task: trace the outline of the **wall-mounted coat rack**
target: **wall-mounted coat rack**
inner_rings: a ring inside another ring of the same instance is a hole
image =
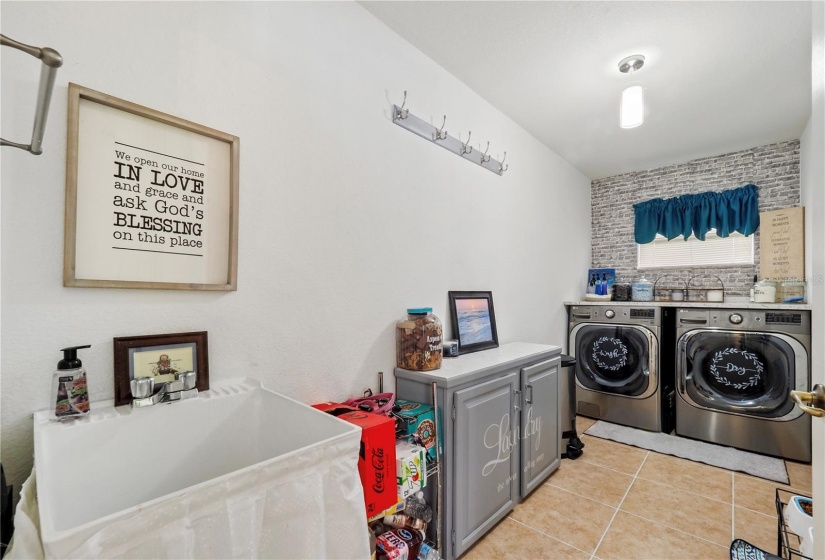
[[[27,145],[13,142],[0,138],[0,146],[10,146],[25,150],[35,155],[39,155],[43,152],[41,146],[56,75],[58,68],[62,66],[63,60],[61,56],[56,50],[46,47],[40,48],[24,44],[9,38],[4,35],[0,35],[0,45],[13,47],[33,56],[42,61],[40,78],[31,143]]]
[[[455,138],[449,135],[445,129],[446,123],[446,115],[444,115],[440,129],[409,113],[409,109],[404,109],[407,94],[405,90],[402,106],[393,105],[393,122],[401,127],[414,133],[421,137],[442,147],[453,153],[486,169],[500,175],[509,168],[509,164],[505,166],[506,152],[500,162],[488,155],[489,147],[489,141],[484,154],[470,145],[471,131],[468,133],[466,142],[462,142],[460,138]]]

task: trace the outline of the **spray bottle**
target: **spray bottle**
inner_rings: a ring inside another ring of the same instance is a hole
[[[87,383],[86,372],[77,356],[77,349],[90,348],[90,345],[65,348],[61,350],[64,354],[64,358],[58,362],[57,369],[53,375],[52,392],[50,408],[50,419],[59,421],[68,418],[83,416],[90,411]]]

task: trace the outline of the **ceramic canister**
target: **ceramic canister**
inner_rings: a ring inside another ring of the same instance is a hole
[[[754,302],[759,303],[774,303],[776,299],[776,282],[767,279],[763,279],[754,285]]]

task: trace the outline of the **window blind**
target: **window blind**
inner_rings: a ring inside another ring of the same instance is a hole
[[[717,235],[714,228],[707,233],[704,242],[692,235],[686,240],[680,237],[668,241],[664,236],[657,234],[654,240],[649,243],[637,245],[638,251],[637,268],[685,268],[701,266],[748,265],[754,264],[754,235],[744,236],[740,233],[734,232],[727,237],[723,238]]]

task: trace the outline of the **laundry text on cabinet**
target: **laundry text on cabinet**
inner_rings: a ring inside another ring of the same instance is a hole
[[[539,450],[541,429],[541,416],[533,416],[533,407],[531,406],[527,411],[524,434],[520,436],[520,428],[517,424],[511,431],[510,424],[510,413],[504,413],[500,423],[491,425],[484,431],[484,444],[486,449],[496,449],[496,457],[486,463],[482,469],[482,475],[487,476],[492,473],[498,464],[509,461],[512,450],[518,445],[519,439],[527,440],[535,436],[534,449]]]

